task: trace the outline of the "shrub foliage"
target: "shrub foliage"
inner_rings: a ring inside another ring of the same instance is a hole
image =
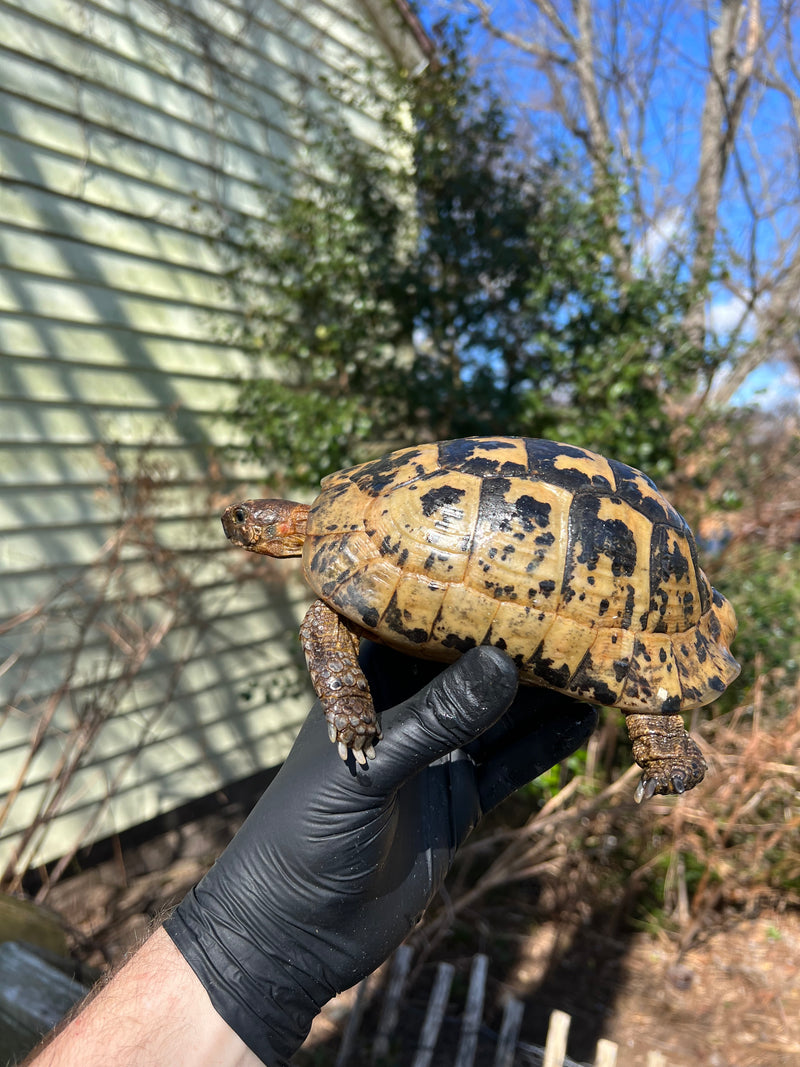
[[[382,72],[388,95],[358,104],[379,108],[383,142],[394,145],[392,156],[369,147],[341,125],[308,119],[315,175],[294,179],[290,197],[273,197],[263,217],[250,227],[230,278],[247,312],[239,343],[258,358],[252,378],[243,382],[235,419],[247,435],[248,451],[263,463],[268,478],[313,486],[330,471],[417,440],[499,432],[560,438],[596,448],[660,475],[675,465],[669,398],[689,389],[712,361],[688,343],[681,324],[690,296],[676,263],[635,261],[623,233],[624,191],[615,185],[593,192],[564,158],[532,161],[512,135],[509,118],[498,96],[471,76],[457,34],[440,27],[439,62],[414,79]]]

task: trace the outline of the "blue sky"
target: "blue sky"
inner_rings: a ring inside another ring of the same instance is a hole
[[[707,75],[709,21],[705,11],[715,12],[719,5],[673,0],[654,0],[647,4],[620,0],[616,7],[628,21],[618,65],[647,56],[657,25],[662,33],[658,62],[654,66],[642,143],[641,187],[654,228],[638,235],[643,244],[657,243],[666,234],[679,240],[687,230],[687,207],[697,178],[700,126]],[[749,95],[735,158],[729,168],[720,214],[721,222],[720,263],[729,272],[731,284],[714,288],[710,320],[723,337],[741,315],[744,301],[752,292],[751,264],[756,264],[755,284],[759,284],[770,265],[785,263],[800,241],[800,148],[787,97],[760,88]],[[530,56],[496,40],[475,24],[469,40],[477,63],[503,91],[511,111],[528,119],[541,143],[564,138],[560,118],[548,112],[548,84]],[[760,368],[737,394],[737,401],[771,405],[777,399],[784,402],[800,395],[797,375],[788,364],[778,361]],[[774,74],[789,81],[793,77],[787,61],[780,58],[787,45],[777,0],[763,0],[761,9],[768,47],[775,58]],[[490,6],[496,20],[504,28],[543,44],[530,22],[530,12],[537,6],[529,0],[498,0]],[[444,13],[461,11],[462,21],[475,9],[464,0],[429,0],[422,7],[423,20],[432,23]],[[611,41],[597,34],[596,45],[606,66],[612,57]],[[573,20],[573,5],[562,0],[552,0],[567,21]],[[622,126],[619,110],[609,101],[606,110],[617,132]],[[612,9],[612,0],[596,0],[595,9],[602,14]],[[800,19],[795,19],[800,40]]]
[[[751,373],[732,399],[732,403],[741,405],[754,404],[767,409],[772,409],[780,405],[789,405],[795,409],[800,408],[800,378],[796,369],[789,363],[782,361],[774,361],[761,366]]]

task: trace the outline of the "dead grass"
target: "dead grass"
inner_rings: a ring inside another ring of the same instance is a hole
[[[622,924],[638,913],[638,921],[670,939],[680,951],[686,951],[730,912],[752,915],[762,906],[780,909],[800,906],[800,854],[796,848],[800,819],[800,698],[791,714],[781,719],[768,717],[762,704],[767,678],[761,678],[751,704],[704,724],[697,733],[710,769],[705,782],[682,797],[656,798],[639,808],[631,799],[640,768],[633,766],[603,789],[587,778],[577,777],[519,827],[484,833],[463,847],[438,909],[417,935],[423,954],[428,957],[462,919],[472,920],[495,891],[537,882],[540,919],[558,916],[562,922],[583,922],[599,907]]]

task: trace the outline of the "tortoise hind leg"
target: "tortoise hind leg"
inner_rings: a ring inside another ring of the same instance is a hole
[[[703,780],[707,765],[697,745],[687,732],[682,717],[678,715],[650,714],[627,714],[626,719],[629,735],[632,741],[634,758],[644,772],[635,792],[634,797],[637,803],[658,793],[663,795],[680,794],[693,787]]]
[[[300,636],[313,686],[321,701],[328,725],[328,733],[332,742],[337,743],[340,756],[346,761],[350,749],[358,763],[365,764],[367,758],[374,758],[373,741],[381,735],[367,681],[358,663],[359,637],[354,627],[321,600],[316,600],[307,611],[300,629]]]

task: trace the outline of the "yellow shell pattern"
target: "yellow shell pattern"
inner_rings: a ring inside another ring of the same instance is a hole
[[[732,607],[710,584],[697,562],[695,541],[686,523],[645,475],[623,464],[573,446],[527,438],[470,438],[410,448],[328,477],[310,511],[303,557],[308,580],[322,599],[380,641],[424,658],[448,661],[474,645],[491,644],[506,650],[519,667],[522,680],[628,712],[676,714],[716,699],[740,671],[728,648],[737,628]]]

